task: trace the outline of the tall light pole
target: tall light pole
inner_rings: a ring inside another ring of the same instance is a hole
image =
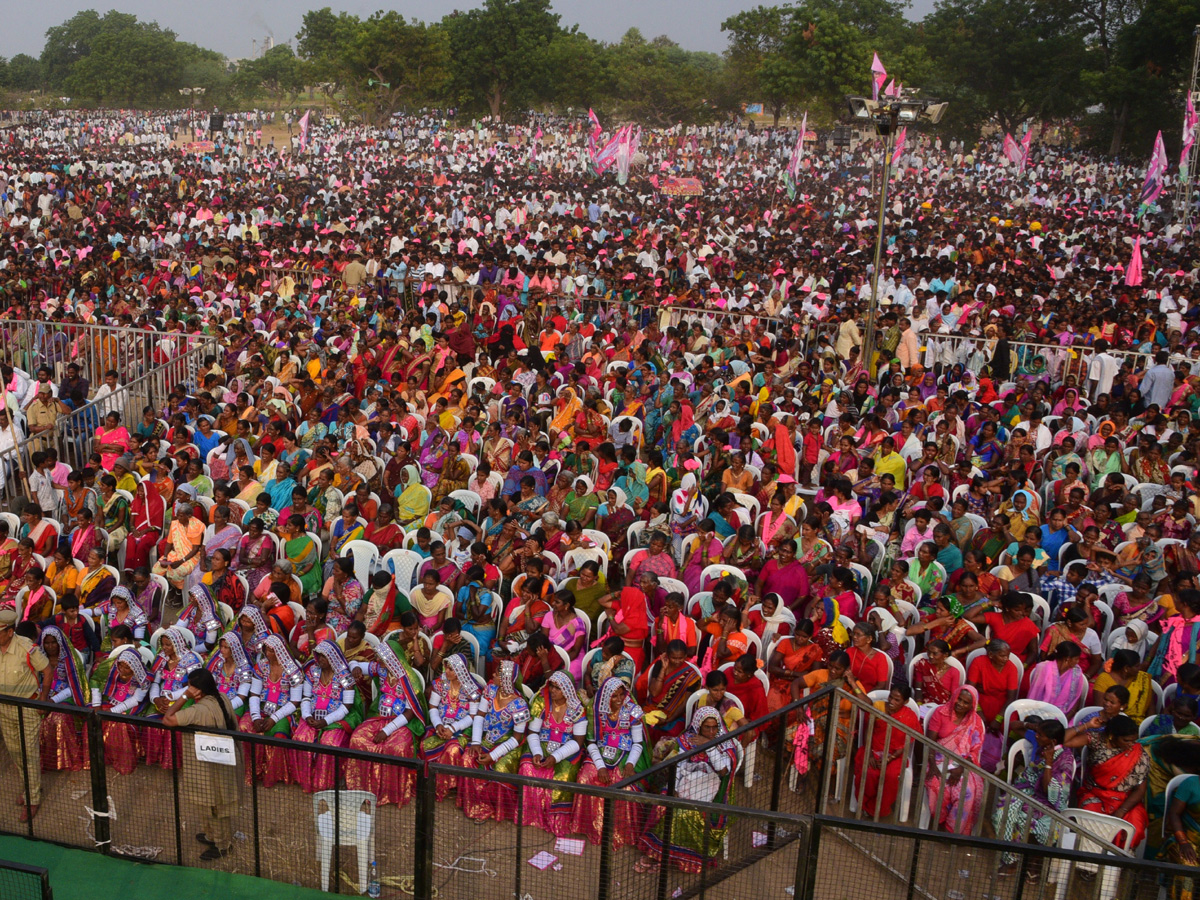
[[[861,97],[850,97],[848,101],[851,114],[858,120],[872,119],[878,135],[884,137],[884,150],[880,183],[876,241],[871,284],[871,296],[863,342],[863,351],[867,358],[868,371],[873,382],[876,376],[875,330],[878,307],[878,291],[885,234],[886,206],[890,179],[891,157],[894,150],[896,132],[899,127],[923,121],[936,125],[943,117],[947,103],[918,99],[916,89],[902,89],[897,97],[884,97],[879,100]]]

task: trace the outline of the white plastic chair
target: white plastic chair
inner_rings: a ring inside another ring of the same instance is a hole
[[[1011,784],[1016,772],[1016,760],[1021,759],[1023,768],[1027,768],[1034,752],[1034,748],[1027,739],[1021,738],[1015,742],[1008,752],[1007,757],[1007,782]]]
[[[1024,665],[1020,658],[1014,654],[1010,654],[1009,661],[1017,670],[1017,676],[1018,684],[1023,683],[1024,671]],[[986,648],[980,648],[968,654],[964,669],[969,669],[973,661],[977,658],[986,655]]]
[[[743,570],[735,566],[723,564],[714,564],[706,567],[702,570],[700,584],[703,589],[711,590],[711,582],[716,582],[727,576],[732,576],[748,582],[747,578]]]
[[[1063,816],[1086,829],[1089,834],[1114,844],[1124,835],[1124,845],[1128,847],[1133,837],[1134,825],[1120,818],[1077,808],[1069,808],[1063,811]],[[1114,866],[1101,866],[1095,863],[1074,860],[1074,869],[1100,873],[1100,886],[1094,896],[1101,900],[1110,900],[1115,896],[1122,872],[1121,868]],[[1065,828],[1058,838],[1057,846],[1064,849],[1075,849],[1083,852],[1101,854],[1105,853],[1105,848],[1097,842]],[[1072,861],[1054,858],[1050,865],[1048,881],[1056,883],[1055,900],[1063,900],[1069,886]]]
[[[478,519],[478,515],[481,504],[481,500],[478,494],[472,491],[464,490],[456,490],[449,493],[449,497],[463,504],[473,521]]]
[[[368,595],[370,594],[370,575],[380,566],[380,558],[378,548],[374,543],[364,540],[355,540],[347,543],[343,550],[343,554],[351,557],[354,562],[354,576]]]
[[[952,668],[958,671],[960,677],[959,688],[966,684],[966,667],[960,661],[953,657],[948,657],[947,664]],[[907,669],[908,683],[911,685],[913,681],[913,671],[916,663],[921,660],[928,658],[928,654],[924,652],[910,658],[907,664]]]
[[[313,807],[316,830],[317,853],[321,870],[320,886],[328,891],[332,852],[335,843],[344,846],[353,846],[356,850],[358,866],[358,887],[360,893],[366,893],[369,862],[375,859],[375,841],[376,795],[368,791],[348,790],[326,790],[313,794]],[[336,812],[334,806],[339,800],[340,808]]]
[[[1047,702],[1025,699],[1019,699],[1009,703],[1004,712],[1003,736],[1003,743],[1007,744],[1008,736],[1011,723],[1014,719],[1022,720],[1032,714],[1038,714],[1042,719],[1053,718],[1060,722],[1065,730],[1069,725],[1067,718],[1061,709]]]
[[[397,586],[406,592],[410,591],[415,582],[415,574],[423,560],[421,556],[414,551],[405,549],[393,549],[385,554],[382,559],[382,566],[394,574]]]

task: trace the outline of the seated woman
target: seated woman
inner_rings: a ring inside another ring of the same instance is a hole
[[[87,680],[82,658],[57,626],[47,625],[42,631],[38,642],[50,665],[40,676],[51,680],[47,699],[52,703],[83,708],[90,700]],[[39,728],[41,755],[40,765],[43,771],[81,771],[85,766],[87,755],[77,724],[80,719],[69,713],[50,712],[44,715]]]
[[[226,631],[220,638],[206,665],[209,672],[213,675],[218,691],[228,699],[235,716],[240,716],[245,713],[254,676],[254,670],[247,656],[245,647],[238,632],[234,631]]]
[[[578,696],[572,678],[563,671],[551,674],[531,705],[527,742],[518,771],[523,776],[543,779],[552,782],[574,783],[584,754],[588,721],[586,709]],[[551,788],[523,787],[524,824],[534,825],[560,838],[570,834],[573,793]]]
[[[1148,673],[1141,669],[1141,659],[1134,650],[1117,650],[1110,659],[1103,664],[1101,673],[1092,681],[1093,698],[1098,698],[1113,687],[1124,687],[1128,692],[1128,699],[1123,712],[1139,726],[1150,712],[1154,696],[1151,679]]]
[[[1146,806],[1148,815],[1146,859],[1157,859],[1192,867],[1200,865],[1197,854],[1200,843],[1200,777],[1186,778],[1174,788],[1170,804],[1166,804],[1166,789],[1173,776],[1184,774],[1200,776],[1200,741],[1185,736],[1169,735],[1140,741],[1148,756],[1150,765]],[[1194,880],[1183,878],[1175,885],[1182,890],[1174,896],[1190,896]]]
[[[691,809],[676,811],[672,818],[670,844],[666,843],[664,822],[660,819],[662,809],[654,808],[650,819],[657,819],[638,844],[647,855],[634,866],[635,871],[645,872],[655,867],[657,859],[661,861],[665,846],[668,861],[684,872],[697,874],[704,865],[716,865],[729,826],[728,817],[722,812],[710,812]],[[675,783],[677,796],[714,804],[731,804],[734,778],[741,759],[740,749],[734,739],[718,743],[680,763],[676,768]],[[719,711],[709,705],[695,709],[689,728],[673,740],[665,759],[717,741],[727,732]]]
[[[798,678],[808,673],[821,661],[822,649],[813,641],[814,625],[812,619],[801,619],[796,625],[794,633],[779,639],[772,650],[766,666],[771,689],[767,696],[768,708],[772,713],[791,702],[791,685]]]
[[[470,739],[475,713],[482,691],[470,672],[463,657],[456,653],[445,657],[441,676],[434,683],[429,700],[429,712],[432,731],[426,734],[421,746],[423,758],[428,761],[454,766],[463,766],[467,743]],[[436,793],[439,801],[457,786],[458,778],[438,775]]]
[[[319,743],[324,746],[345,747],[349,745],[351,734],[363,719],[363,704],[343,654],[332,640],[322,640],[313,648],[312,661],[305,667],[300,720],[292,732],[292,739],[298,743]],[[293,780],[307,793],[332,788],[334,775],[334,758],[327,754],[315,754],[305,749],[287,750],[289,771]]]
[[[1076,805],[1080,808],[1121,818],[1133,825],[1135,832],[1128,846],[1121,840],[1117,846],[1137,847],[1145,836],[1148,819],[1144,804],[1150,765],[1149,758],[1138,741],[1138,727],[1129,716],[1118,715],[1111,718],[1099,729],[1071,729],[1062,745],[1072,749],[1088,748],[1082,786]]]
[[[686,704],[690,695],[702,686],[697,668],[690,663],[691,651],[681,639],[673,639],[666,644],[661,654],[648,670],[645,688],[646,704],[642,707],[645,712],[658,712],[657,721],[650,729],[650,742],[679,737],[686,727]],[[639,680],[639,692],[642,686]]]
[[[1074,642],[1064,641],[1042,662],[1035,666],[1029,677],[1028,699],[1047,702],[1062,710],[1069,720],[1084,704],[1089,690],[1087,679],[1079,667],[1080,649]]]
[[[1063,745],[1065,730],[1059,721],[1052,719],[1040,722],[1034,730],[1036,745],[1034,754],[1027,767],[1012,783],[1012,791],[1001,794],[993,814],[993,825],[999,839],[1012,842],[1027,832],[1032,842],[1052,847],[1057,841],[1059,829],[1052,819],[1024,804],[1022,797],[1029,797],[1060,812],[1069,806],[1070,792],[1076,765],[1073,753]],[[1018,855],[1004,852],[999,873],[1003,878],[1018,874]],[[1024,876],[1028,882],[1040,881],[1040,861],[1033,860],[1027,865]]]
[[[1004,641],[994,639],[989,642],[985,656],[974,660],[967,671],[968,682],[979,691],[980,710],[987,731],[980,763],[987,771],[997,771],[1006,751],[1003,740],[1005,712],[1011,702],[1017,699],[1020,681],[1016,667],[1010,659],[1011,647]]]
[[[917,660],[913,666],[912,683],[914,698],[919,706],[924,717],[943,705],[951,703],[959,694],[962,685],[960,671],[949,664],[950,652],[949,646],[944,640],[937,639],[927,642],[925,658]]]
[[[498,663],[495,673],[475,704],[470,743],[464,754],[463,769],[488,769],[509,774],[516,774],[525,732],[531,717],[529,707],[516,686],[516,664],[509,659]],[[479,819],[515,820],[516,804],[516,789],[510,785],[477,779],[465,774],[459,779],[458,804],[468,818]]]
[[[119,586],[113,589],[104,618],[105,628],[100,650],[106,654],[113,649],[110,636],[114,628],[120,625],[128,626],[136,640],[145,641],[148,619],[147,614],[136,602],[129,588]]]
[[[104,564],[104,552],[99,548],[93,548],[88,555],[86,566],[79,575],[77,591],[81,613],[89,618],[104,609],[112,591],[117,585],[117,580]],[[21,579],[21,586],[25,585],[24,573]]]
[[[380,641],[372,662],[353,664],[354,668],[374,679],[376,688],[369,716],[355,730],[350,739],[350,748],[393,757],[415,758],[416,741],[425,734],[427,716],[416,673],[387,643]],[[345,762],[347,786],[351,789],[372,791],[380,804],[392,803],[402,807],[412,799],[415,789],[415,771],[397,766],[354,759]]]
[[[192,651],[194,637],[190,631],[173,626],[160,634],[157,656],[152,667],[154,679],[149,692],[149,698],[155,713],[146,713],[152,718],[159,718],[178,700],[183,697],[187,689],[187,676],[193,669],[203,668],[203,659]],[[172,734],[168,729],[155,727],[146,729],[145,742],[145,757],[147,765],[155,765],[168,769],[177,767],[177,759],[172,747]]]
[[[582,764],[577,781],[586,785],[611,785],[648,768],[650,760],[646,747],[642,710],[631,697],[628,686],[622,678],[610,677],[601,684],[589,718],[587,758]],[[601,797],[579,794],[574,799],[571,832],[585,834],[593,844],[599,844],[603,827],[603,801]],[[612,839],[615,847],[637,844],[643,830],[643,808],[637,804],[617,801],[614,805]],[[631,790],[642,790],[636,784]]]
[[[1200,712],[1200,704],[1195,697],[1183,697],[1177,696],[1172,699],[1170,707],[1166,712],[1153,717],[1151,722],[1142,733],[1142,737],[1150,737],[1174,734],[1190,736],[1200,736],[1200,728],[1195,721]]]
[[[467,583],[459,589],[456,600],[458,613],[463,622],[462,631],[473,635],[478,642],[481,658],[491,662],[497,629],[493,611],[501,601],[499,597],[483,585],[484,570],[478,566],[472,566],[465,572]]]
[[[199,655],[204,656],[208,649],[214,647],[217,639],[223,629],[223,625],[215,603],[208,587],[202,584],[196,584],[188,591],[188,602],[180,612],[176,626],[188,630],[193,636],[193,650]]]
[[[870,747],[860,746],[854,758],[854,791],[861,794],[859,804],[864,816],[882,821],[890,816],[899,790],[904,761],[904,752],[907,735],[899,729],[887,729],[882,722],[877,722],[872,734]],[[907,704],[912,695],[911,688],[902,684],[892,688],[886,701],[876,701],[875,706],[897,722],[913,730],[920,730],[920,718]]]
[[[264,639],[256,663],[250,691],[249,712],[242,717],[239,728],[244,731],[280,738],[291,737],[294,713],[299,709],[303,694],[304,673],[291,655],[283,638],[273,634]],[[254,776],[264,788],[291,781],[287,761],[288,750],[281,747],[268,745],[253,748]]]
[[[980,775],[966,771],[953,760],[940,753],[934,753],[925,784],[926,800],[936,829],[959,834],[971,834],[981,811],[985,785]],[[976,765],[980,765],[985,729],[983,720],[978,712],[979,694],[973,686],[965,685],[954,694],[954,699],[937,707],[928,718],[925,729],[928,736],[938,742],[939,746]]]
[[[134,717],[140,714],[147,697],[153,677],[145,668],[142,657],[133,646],[123,646],[112,651],[113,661],[103,688],[92,691],[92,705],[112,713]],[[127,775],[133,772],[142,749],[137,727],[130,721],[117,721],[105,718],[101,725],[106,764],[121,774]]]

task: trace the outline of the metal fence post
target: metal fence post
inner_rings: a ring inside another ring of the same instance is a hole
[[[181,762],[180,757],[180,742],[179,737],[173,730],[163,726],[170,742],[172,762],[172,783],[175,812],[174,823],[176,850],[176,863],[182,866],[182,839],[181,824],[182,812],[180,802],[179,771]]]
[[[336,754],[333,758],[334,776],[333,780],[334,800],[334,840],[333,844],[334,862],[333,878],[334,884],[333,893],[341,894],[341,853],[340,849],[342,836],[341,829],[341,798],[339,782],[340,770],[340,758]],[[365,885],[359,885],[360,893],[365,892]],[[319,744],[319,734],[313,742]],[[313,763],[314,769],[318,762],[314,759]]]
[[[249,774],[251,785],[252,814],[254,852],[254,873],[256,877],[261,877],[261,853],[260,842],[258,781],[256,759],[257,743],[250,741],[250,761]]]
[[[93,818],[94,840],[100,852],[108,855],[111,851],[111,833],[108,802],[102,724],[98,715],[94,710],[89,710],[85,719],[87,734],[92,800],[92,807],[96,814]]]
[[[673,836],[673,820],[674,806],[667,805],[663,813],[663,819],[662,856],[658,876],[658,887],[655,896],[660,900],[666,900],[670,862],[670,849]],[[668,796],[674,798],[676,794],[676,789],[678,766],[672,766],[668,791]]]
[[[414,871],[413,894],[419,900],[433,896],[433,839],[436,775],[429,773],[427,764],[422,763],[416,767],[416,791],[414,811],[415,817],[414,852]]]
[[[798,840],[799,844],[794,890],[794,900],[810,900],[814,895],[819,860],[821,825],[818,818],[813,817],[807,827],[803,828]]]
[[[24,802],[27,813],[32,804],[31,786],[29,773],[30,761],[29,746],[27,742],[25,728],[25,707],[16,704],[15,711],[18,723],[18,735],[20,743],[20,760],[24,785]],[[33,815],[27,815],[27,830],[30,838],[34,837]],[[40,767],[40,759],[35,759],[32,763]]]
[[[606,795],[603,800],[602,813],[602,823],[600,847],[599,878],[598,900],[610,900],[612,883],[611,875],[612,855],[612,846],[614,827],[613,821],[615,814],[614,801]]]

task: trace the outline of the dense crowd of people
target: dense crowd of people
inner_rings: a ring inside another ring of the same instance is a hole
[[[896,159],[883,271],[872,273],[874,144],[807,147],[790,197],[782,181],[797,135],[729,125],[644,132],[626,184],[589,171],[585,121],[506,126],[405,118],[386,131],[327,120],[277,147],[256,117],[231,116],[211,151],[190,146],[175,115],[64,113],[12,124],[0,149],[0,307],[6,320],[35,320],[65,336],[61,352],[29,371],[5,361],[0,453],[67,418],[87,445],[88,465],[72,468],[44,435],[31,456],[27,501],[0,522],[0,691],[121,714],[104,720],[105,763],[117,772],[174,765],[170,734],[148,720],[176,721],[207,671],[244,731],[292,739],[254,751],[258,784],[329,788],[335,767],[305,745],[339,746],[462,767],[436,789],[473,818],[513,819],[516,790],[468,777],[479,768],[545,778],[546,789],[523,789],[526,823],[600,841],[601,800],[556,789],[554,782],[613,785],[677,754],[679,795],[727,803],[757,735],[722,736],[828,684],[840,687],[986,771],[1003,771],[1022,740],[1026,765],[992,815],[998,836],[1054,841],[1054,823],[1018,796],[1120,816],[1150,853],[1194,865],[1200,841],[1200,779],[1165,792],[1172,773],[1200,771],[1198,630],[1200,381],[1195,295],[1200,251],[1191,232],[1136,213],[1140,173],[1065,147],[1038,143],[1020,174],[993,147],[911,137]],[[799,771],[843,760],[872,815],[893,816],[906,762],[900,730],[856,737],[848,700],[830,718],[828,697],[780,722]],[[223,351],[146,408],[123,408],[118,384],[142,374],[106,340],[82,339],[81,323],[126,325],[168,362],[184,333],[216,337]],[[728,821],[680,811],[667,847],[656,810],[619,804],[613,839],[691,871],[716,860]],[[958,766],[914,788],[934,827],[973,834],[983,808],[983,779]],[[88,758],[77,716],[44,716],[21,815],[37,813],[41,770],[80,770]],[[412,772],[358,761],[345,766],[345,785],[400,805],[412,799]],[[22,757],[15,711],[1,708],[0,732],[11,755]],[[863,346],[874,275],[878,275],[878,343]],[[206,860],[231,852],[231,831],[215,829]],[[1125,279],[1139,234],[1144,278]],[[677,194],[680,178],[699,178],[702,193]]]

